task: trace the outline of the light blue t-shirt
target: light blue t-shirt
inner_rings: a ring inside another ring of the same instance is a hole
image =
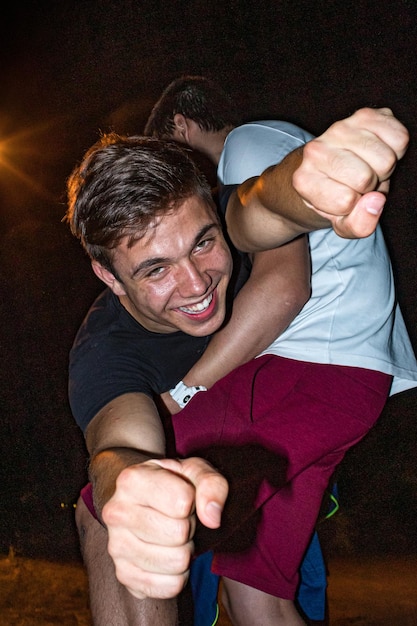
[[[340,238],[332,229],[324,229],[310,233],[309,238],[312,269],[310,299],[289,326],[262,354],[275,354],[292,359],[365,368],[380,371],[394,376],[390,395],[417,386],[417,364],[401,312],[396,300],[392,268],[380,226],[369,238],[353,240]],[[218,178],[221,185],[239,184],[251,177],[260,175],[266,168],[279,162],[291,151],[313,138],[310,134],[290,123],[277,121],[261,121],[246,124],[234,129],[227,137],[218,168]]]

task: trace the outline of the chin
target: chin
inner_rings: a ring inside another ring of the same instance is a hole
[[[198,337],[210,335],[216,332],[222,326],[224,319],[224,315],[220,316],[216,315],[215,319],[212,319],[204,323],[198,324],[191,324],[186,328],[182,331],[190,335]]]

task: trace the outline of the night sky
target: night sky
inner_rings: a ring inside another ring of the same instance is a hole
[[[0,28],[0,207],[1,355],[0,394],[2,410],[1,467],[4,494],[0,520],[0,549],[6,551],[11,542],[22,552],[67,557],[74,552],[73,536],[67,532],[77,494],[85,479],[86,456],[81,435],[71,418],[66,395],[67,359],[73,337],[90,303],[101,288],[79,246],[61,220],[65,212],[65,181],[74,165],[103,130],[140,134],[155,99],[169,81],[184,73],[210,75],[234,96],[243,120],[267,117],[286,119],[317,133],[362,106],[390,106],[411,132],[410,149],[395,174],[383,224],[397,280],[399,298],[415,348],[417,344],[416,281],[416,142],[417,10],[414,0],[400,0],[394,3],[289,0],[220,2],[159,0],[48,0],[19,2],[4,8]],[[374,534],[380,535],[375,549],[400,551],[417,548],[415,525],[417,470],[415,451],[417,397],[413,391],[391,400],[377,428],[343,463],[340,479],[344,506],[352,528],[362,519],[361,532],[350,533],[360,550]],[[52,527],[61,533],[52,546],[48,530]]]

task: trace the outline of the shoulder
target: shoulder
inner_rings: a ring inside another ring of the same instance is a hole
[[[146,373],[141,371],[141,365],[144,361],[143,355],[147,351],[142,349],[140,327],[135,328],[129,324],[129,316],[109,289],[105,290],[96,300],[88,312],[76,336],[69,358],[69,399],[74,417],[83,430],[99,409],[109,401],[121,394],[136,391],[151,394]]]
[[[108,342],[113,343],[115,339],[133,335],[139,339],[146,331],[138,324],[133,319],[121,304],[117,296],[114,295],[110,289],[105,289],[97,298],[87,313],[77,334],[72,349],[72,354],[83,352],[97,346],[104,345]]]
[[[150,332],[138,324],[121,305],[116,297],[104,293],[92,306],[77,336],[70,354],[69,373],[69,396],[72,412],[76,421],[83,430],[98,411],[113,399],[128,393],[142,393],[150,397],[172,387],[191,367],[205,348],[209,338],[195,338],[182,333],[160,334]]]
[[[278,163],[290,152],[310,141],[313,137],[310,133],[289,122],[277,120],[267,120],[248,123],[236,128],[227,136],[218,169],[218,178],[222,184],[238,184],[253,176],[259,176],[267,167]]]
[[[292,123],[282,120],[260,120],[247,123],[235,128],[231,131],[226,139],[225,146],[232,140],[243,139],[249,140],[252,138],[257,139],[262,137],[267,138],[283,139],[287,137],[299,145],[301,145],[313,138],[312,134],[298,126]]]

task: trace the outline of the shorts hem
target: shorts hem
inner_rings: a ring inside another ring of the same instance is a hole
[[[278,598],[295,601],[298,584],[292,585],[282,581],[280,585],[271,585],[265,584],[265,579],[258,579],[256,576],[246,575],[240,571],[236,574],[236,568],[230,569],[214,562],[216,557],[214,559],[211,570],[219,576],[226,577],[238,582],[254,588],[258,590]]]

